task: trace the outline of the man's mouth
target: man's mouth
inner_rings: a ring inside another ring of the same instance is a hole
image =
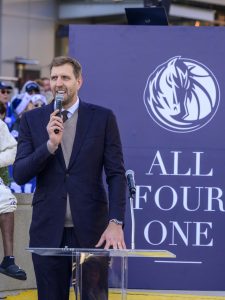
[[[56,93],[62,93],[63,94],[67,92],[64,90],[56,90]]]
[[[66,95],[66,91],[62,90],[58,90],[54,93],[56,94],[60,94],[64,97]]]

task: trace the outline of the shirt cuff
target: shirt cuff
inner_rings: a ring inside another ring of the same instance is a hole
[[[58,145],[57,147],[51,144],[50,140],[47,141],[47,145],[48,151],[52,154],[56,153],[54,152],[58,149]]]

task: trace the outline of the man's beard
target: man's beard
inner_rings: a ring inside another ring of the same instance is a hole
[[[66,99],[64,99],[62,103],[64,107],[65,106],[66,106],[73,102],[73,98],[75,97],[71,97],[73,96],[67,94]]]

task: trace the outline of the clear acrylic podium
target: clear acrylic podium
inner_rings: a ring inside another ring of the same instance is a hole
[[[28,248],[27,250],[38,255],[49,256],[72,256],[72,285],[74,286],[75,296],[75,300],[87,300],[91,299],[110,300],[127,300],[128,269],[128,259],[141,257],[150,258],[175,258],[174,254],[165,250],[140,250],[134,249],[118,250],[108,249],[110,250],[98,249],[87,249],[69,248]]]

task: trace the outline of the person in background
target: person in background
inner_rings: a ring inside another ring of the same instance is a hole
[[[42,88],[37,82],[33,81],[27,81],[29,82],[25,83],[25,92],[24,97],[30,97],[31,100],[34,105],[34,107],[39,107],[47,104],[47,101],[45,96],[42,92]]]
[[[51,88],[54,98],[58,92],[63,94],[62,107],[62,117],[58,116],[59,111],[55,107],[55,100],[46,106],[24,113],[21,119],[17,153],[13,169],[14,180],[19,184],[24,184],[36,175],[36,188],[33,199],[33,211],[30,232],[30,247],[63,248],[90,248],[99,247],[104,248],[125,249],[123,226],[125,216],[126,194],[126,181],[122,150],[119,131],[114,113],[109,109],[81,101],[78,94],[82,84],[82,72],[80,63],[75,59],[63,56],[54,58],[50,66],[50,78]],[[72,271],[72,259],[68,256],[40,256],[32,253],[33,263],[36,277],[39,300],[53,299],[58,300],[68,300]],[[104,170],[108,186],[109,196],[108,198],[103,183],[103,174]],[[97,299],[104,300],[107,296],[101,289],[95,289],[101,291]],[[104,292],[108,288],[104,286]]]
[[[0,81],[0,103],[1,103],[5,106],[6,110],[6,115],[4,119],[5,122],[8,126],[10,128],[15,120],[15,119],[12,113],[10,105],[11,96],[12,90],[12,86],[11,86],[7,84],[2,81]]]
[[[13,255],[13,245],[14,223],[14,212],[17,206],[17,201],[15,197],[10,190],[7,185],[9,183],[8,172],[7,167],[13,163],[15,158],[16,153],[17,143],[15,139],[11,135],[6,124],[0,119],[0,226],[2,235],[4,254],[3,260],[0,265],[0,273],[13,278],[21,280],[27,280],[26,272],[19,267],[15,263],[15,259]]]
[[[47,102],[45,96],[40,93],[40,87],[36,82],[32,81],[29,81],[24,84],[23,90],[24,92],[18,95],[12,99],[11,107],[16,117],[16,120],[10,129],[12,136],[17,139],[20,125],[20,121],[23,113],[27,111],[29,111],[35,108],[40,107],[47,104]]]
[[[39,86],[41,95],[42,94],[44,94],[44,91],[43,82],[41,78],[38,78],[33,81],[36,82]]]
[[[16,118],[16,119],[11,128],[10,129],[11,135],[16,139],[18,138],[20,123],[21,118],[23,113],[30,110],[34,109],[34,105],[32,101],[31,96],[25,93],[21,99],[19,94],[18,97],[13,99],[11,104],[12,110]]]
[[[4,104],[7,109],[10,100],[10,96],[12,89],[12,87],[1,81],[0,82],[0,102]]]
[[[4,104],[0,102],[0,118],[3,122],[6,116],[6,108]]]
[[[42,107],[43,105],[47,105],[47,101],[45,96],[41,94],[36,94],[31,96],[31,100],[34,106],[34,108]]]
[[[48,103],[50,103],[53,99],[54,98],[53,95],[52,90],[51,92],[50,79],[47,77],[42,77],[41,80],[42,80],[42,84],[44,95],[46,96],[47,102]]]
[[[43,88],[44,92],[46,92],[50,91],[51,93],[50,79],[47,77],[42,77],[41,80],[42,80]]]
[[[41,89],[39,85],[39,84],[34,81],[27,81],[24,85],[22,89],[23,90],[25,89],[24,93],[26,93],[30,95],[36,94],[40,94],[41,93]]]
[[[24,113],[31,110],[35,108],[41,107],[42,105],[46,105],[47,103],[45,96],[40,93],[40,86],[36,82],[32,81],[27,81],[24,85],[22,89],[22,93],[17,95],[12,99],[11,106],[13,112],[16,120],[13,124],[10,129],[11,134],[17,141],[19,132],[21,118]],[[36,186],[36,181],[34,177],[33,179],[23,185],[18,185],[13,179],[10,184],[10,187],[13,192],[20,193],[22,192],[27,193],[32,193]],[[9,167],[9,172],[12,178],[12,166]]]

